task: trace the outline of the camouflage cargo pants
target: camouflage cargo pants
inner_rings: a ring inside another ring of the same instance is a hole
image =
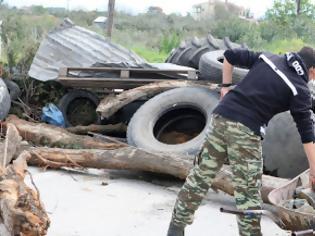
[[[241,210],[250,209],[261,209],[261,197],[260,192],[262,172],[261,142],[260,137],[256,135],[248,128],[240,123],[231,121],[226,119],[221,116],[214,114],[208,130],[203,148],[199,156],[200,163],[192,169],[179,193],[174,209],[172,221],[179,226],[185,226],[192,223],[194,213],[201,203],[219,170],[228,158],[232,169],[233,175],[234,195],[237,208]],[[240,236],[254,236],[261,235],[260,221],[260,217],[238,216],[237,220],[239,229]]]

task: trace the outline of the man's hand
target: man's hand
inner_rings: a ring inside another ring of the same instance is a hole
[[[308,159],[310,169],[309,178],[309,183],[313,190],[315,190],[315,145],[312,141],[311,143],[305,143],[303,144],[306,155]]]
[[[309,184],[313,191],[315,191],[315,170],[314,168],[310,168],[309,177]]]
[[[228,87],[222,87],[220,93],[221,95],[220,99],[222,99],[230,90],[230,88]]]

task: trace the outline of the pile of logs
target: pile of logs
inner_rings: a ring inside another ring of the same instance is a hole
[[[1,143],[2,152],[0,154],[0,236],[18,235],[29,236],[46,235],[50,222],[47,214],[40,200],[40,195],[36,187],[30,188],[24,182],[24,178],[28,173],[26,164],[55,169],[66,167],[77,168],[120,169],[146,171],[171,175],[184,180],[192,167],[191,159],[181,156],[152,153],[130,146],[120,141],[112,139],[106,140],[90,136],[73,134],[77,132],[84,133],[100,128],[95,126],[74,128],[68,130],[41,123],[33,123],[20,119],[15,116],[10,116],[1,125],[2,132],[5,136],[4,142]],[[232,174],[228,166],[225,166],[217,177],[212,187],[233,195]],[[262,192],[264,201],[267,201],[267,195],[271,190],[284,184],[288,180],[269,176],[263,176],[263,185]],[[125,128],[121,126],[114,127],[100,127],[111,130]]]

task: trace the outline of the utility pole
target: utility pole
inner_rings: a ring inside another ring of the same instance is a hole
[[[225,9],[228,10],[228,0],[225,0]]]
[[[297,15],[300,15],[301,7],[301,0],[296,0],[297,8]]]
[[[113,24],[114,18],[115,4],[115,0],[108,0],[108,10],[107,27],[107,35],[109,39],[110,40],[111,40]]]
[[[69,7],[70,3],[69,5],[70,0],[67,0],[67,11],[69,14]]]

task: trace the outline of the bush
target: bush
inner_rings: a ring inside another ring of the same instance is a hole
[[[241,37],[239,41],[242,43],[246,43],[247,44],[249,48],[256,49],[261,49],[264,44],[265,41],[262,39],[260,29],[255,26],[249,28],[251,29],[242,36]]]
[[[166,59],[169,53],[161,52],[158,50],[147,48],[139,46],[137,47],[133,47],[132,50],[140,56],[147,60],[148,62],[153,63],[160,63],[165,62]]]
[[[294,39],[288,39],[280,40],[276,40],[272,42],[266,42],[264,46],[263,44],[263,48],[267,51],[269,51],[278,54],[283,54],[287,52],[292,52],[300,50],[305,44],[302,39],[296,38]]]
[[[211,31],[215,36],[219,38],[223,38],[227,36],[233,41],[240,41],[241,37],[249,32],[252,26],[252,23],[248,22],[237,17],[231,17],[233,18],[217,22],[214,26]]]
[[[163,35],[162,39],[161,40],[160,48],[160,52],[169,53],[170,53],[172,49],[178,47],[180,43],[180,39],[181,41],[179,34],[175,33],[174,33],[170,35]]]

